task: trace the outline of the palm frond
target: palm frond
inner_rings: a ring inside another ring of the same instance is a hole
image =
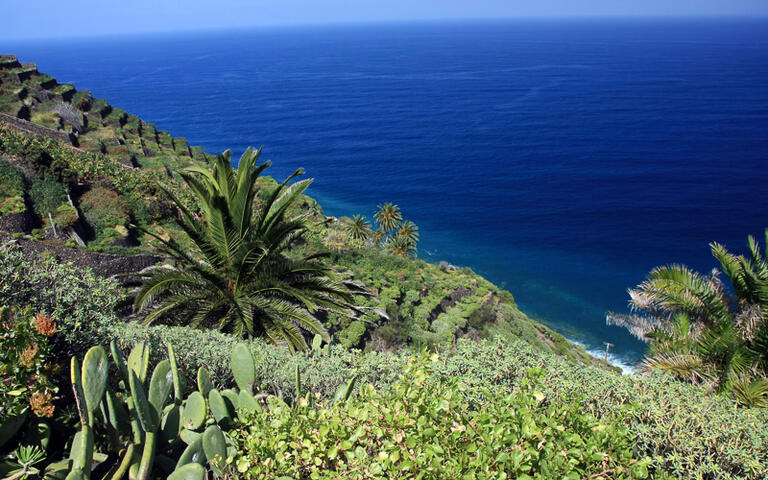
[[[756,408],[768,408],[768,381],[763,378],[753,378],[746,376],[740,378],[729,383],[728,389],[736,400],[744,406]]]
[[[712,379],[712,375],[708,372],[704,363],[698,355],[692,354],[678,354],[671,353],[667,354],[659,354],[646,358],[643,362],[641,366],[643,370],[648,370],[655,369],[669,372],[683,380],[690,381],[690,382],[700,384]]]

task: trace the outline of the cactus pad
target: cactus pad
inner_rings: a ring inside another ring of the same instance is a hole
[[[206,411],[205,399],[201,393],[196,391],[191,393],[187,399],[182,412],[182,418],[181,422],[183,427],[190,430],[195,430],[201,427],[205,421]]]
[[[233,348],[231,359],[231,369],[238,387],[241,390],[252,392],[255,381],[255,368],[253,356],[245,343],[239,343]]]

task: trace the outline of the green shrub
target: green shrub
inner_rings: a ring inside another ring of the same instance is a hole
[[[94,100],[91,92],[87,91],[78,91],[73,97],[71,102],[73,106],[77,109],[81,111],[88,111],[92,106]]]
[[[26,207],[22,196],[13,196],[9,197],[0,197],[0,215],[5,215],[24,212],[26,209]]]
[[[647,478],[649,459],[635,460],[626,427],[602,424],[590,415],[581,413],[577,402],[554,403],[540,392],[536,380],[542,370],[535,370],[516,393],[491,396],[482,409],[472,409],[465,403],[458,381],[435,375],[430,364],[439,362],[436,356],[407,364],[402,377],[388,390],[380,393],[371,384],[361,389],[360,396],[340,404],[298,409],[276,404],[266,411],[255,413],[236,434],[238,451],[231,462],[244,478],[274,478],[285,475],[295,478],[417,479],[505,479],[595,478],[612,479]]]
[[[52,178],[46,178],[35,181],[30,188],[29,195],[31,199],[35,213],[46,219],[49,213],[54,214],[57,208],[67,201],[67,188],[61,183]]]
[[[92,332],[97,332],[118,321],[114,311],[122,296],[114,280],[110,280],[97,277],[89,270],[82,270],[70,264],[59,264],[53,254],[44,254],[25,256],[18,247],[11,245],[0,245],[0,296],[5,304],[19,308],[28,307],[34,312],[44,314],[53,318],[58,326],[58,332],[55,338],[59,354],[67,356],[72,352],[81,352],[95,343],[89,336]]]
[[[358,320],[354,320],[345,328],[336,333],[336,337],[342,345],[343,345],[347,348],[352,348],[360,346],[361,341],[366,331],[366,324],[363,322]]]
[[[20,170],[0,157],[0,215],[7,215],[11,213],[19,213],[26,210],[24,203],[24,185],[25,187],[24,176]]]
[[[98,236],[102,235],[105,229],[117,226],[123,226],[127,224],[130,218],[130,209],[128,203],[123,199],[115,191],[102,187],[95,187],[90,190],[80,198],[80,207],[86,220],[96,231]]]
[[[489,342],[459,340],[455,352],[448,352],[436,368],[440,375],[460,379],[465,386],[463,393],[466,403],[478,408],[488,401],[488,395],[505,394],[519,388],[529,368],[542,368],[547,372],[541,389],[553,403],[570,401],[575,397],[583,397],[582,409],[609,423],[621,418],[626,424],[637,455],[651,458],[653,471],[665,471],[684,478],[726,478],[759,479],[768,473],[768,412],[758,409],[742,409],[726,399],[709,396],[702,390],[682,384],[669,377],[660,375],[637,377],[625,376],[598,368],[575,364],[563,358],[542,352],[520,340]],[[285,350],[256,341],[249,343],[257,362],[256,373],[259,390],[279,394],[293,389],[294,368],[298,365],[307,390],[329,398],[350,375],[358,374],[361,382],[373,384],[386,392],[408,362],[409,352],[403,350],[387,354],[373,352],[362,354],[337,345],[321,356],[291,355]],[[161,352],[164,341],[173,343],[180,358],[179,362],[191,370],[206,365],[221,386],[232,385],[228,370],[229,353],[236,340],[227,335],[178,327],[160,327],[144,328],[137,324],[113,323],[90,338],[102,343],[113,337],[124,349],[140,341],[146,341]],[[194,385],[194,377],[188,377],[188,385]]]
[[[12,155],[26,158],[37,169],[39,174],[59,179],[68,183],[77,177],[91,180],[108,179],[119,193],[129,198],[140,199],[156,196],[159,192],[158,185],[163,184],[172,189],[179,199],[195,212],[197,207],[191,199],[189,191],[179,187],[176,179],[169,179],[164,172],[128,169],[114,159],[100,154],[78,151],[51,139],[24,134],[12,129],[0,125],[0,151]]]
[[[69,227],[75,223],[78,218],[78,214],[76,209],[67,203],[63,203],[57,208],[55,213],[53,216],[54,224],[57,229],[64,229]]]
[[[0,157],[0,191],[0,195],[10,197],[23,195],[25,184],[24,178],[22,172],[16,167],[12,165]]]

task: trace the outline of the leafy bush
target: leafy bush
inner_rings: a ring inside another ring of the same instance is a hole
[[[86,220],[96,231],[99,237],[105,229],[117,226],[123,226],[127,224],[130,218],[130,209],[128,203],[118,195],[115,191],[102,187],[95,187],[84,194],[80,199],[80,207]]]
[[[16,167],[12,165],[0,157],[0,215],[24,212],[26,208],[23,199],[25,185],[25,181],[22,172]]]
[[[55,338],[59,355],[69,356],[73,351],[79,352],[92,345],[93,340],[87,336],[92,332],[97,331],[106,325],[117,321],[114,311],[121,297],[120,292],[115,281],[97,277],[89,270],[82,270],[70,264],[59,264],[53,255],[41,255],[25,256],[17,247],[10,245],[0,245],[0,296],[5,304],[17,307],[29,307],[32,311],[50,316],[57,320],[58,332]]]
[[[478,408],[488,403],[489,396],[511,392],[521,385],[529,368],[544,368],[547,374],[541,387],[552,403],[567,402],[581,395],[583,410],[608,423],[624,419],[638,456],[652,458],[651,469],[683,477],[711,479],[720,478],[759,479],[768,473],[768,413],[759,409],[743,409],[723,398],[708,396],[704,390],[680,383],[665,375],[633,377],[573,363],[563,358],[544,353],[519,340],[488,342],[459,340],[456,351],[448,353],[435,368],[439,375],[460,379],[465,386],[462,394],[468,405]],[[363,383],[371,383],[386,392],[409,361],[409,352],[402,351],[386,354],[372,352],[361,354],[336,345],[320,355],[291,355],[284,349],[267,345],[262,341],[248,342],[256,359],[256,385],[259,390],[279,395],[292,390],[294,383],[294,368],[298,366],[307,389],[328,399],[350,375],[357,374]],[[232,385],[231,375],[228,370],[229,353],[236,342],[236,338],[216,332],[164,326],[145,328],[137,324],[111,323],[94,331],[90,337],[92,342],[103,343],[113,338],[125,349],[142,340],[159,352],[167,341],[175,346],[180,363],[190,372],[203,365],[210,370],[217,384],[222,387]],[[190,375],[186,384],[195,385],[195,378]]]
[[[155,196],[158,192],[158,185],[163,184],[173,189],[176,195],[190,207],[194,205],[188,190],[179,187],[175,179],[170,179],[162,172],[143,170],[137,171],[125,167],[113,159],[100,154],[78,151],[51,139],[24,134],[0,125],[0,151],[24,158],[34,166],[39,162],[40,174],[46,174],[48,169],[53,170],[47,174],[68,182],[76,175],[86,180],[107,179],[113,184],[118,192],[131,198],[142,199]]]
[[[32,201],[34,210],[36,214],[44,218],[50,213],[55,213],[57,208],[67,201],[67,188],[61,183],[52,178],[46,178],[35,181],[30,188],[29,194]]]
[[[0,191],[5,196],[9,196],[22,195],[24,191],[25,183],[22,172],[16,167],[12,165],[4,159],[0,158]]]
[[[76,222],[78,218],[78,214],[76,209],[67,203],[63,203],[57,208],[55,213],[53,217],[54,225],[59,229],[64,229],[72,225]]]
[[[513,391],[521,385],[529,368],[545,368],[546,375],[541,388],[553,403],[571,401],[575,395],[583,397],[582,409],[609,423],[624,418],[637,455],[652,458],[652,471],[665,471],[680,477],[758,479],[768,474],[768,413],[758,409],[743,409],[721,397],[710,397],[703,390],[680,383],[665,375],[633,377],[582,365],[539,351],[522,341],[478,342],[459,340],[456,351],[445,355],[443,361],[435,367],[440,375],[459,379],[466,386],[462,393],[467,403],[478,408],[488,402],[489,395],[503,394]],[[256,359],[256,384],[260,390],[280,395],[293,389],[294,368],[297,364],[308,390],[329,398],[349,375],[358,374],[362,382],[372,383],[386,392],[408,362],[409,352],[402,351],[386,354],[374,352],[363,354],[336,346],[319,356],[291,355],[285,350],[256,341],[249,343]],[[165,341],[175,344],[180,363],[190,369],[206,366],[221,386],[232,385],[227,367],[228,355],[236,340],[224,334],[169,327],[144,328],[135,324],[112,324],[101,334],[116,339],[124,349],[140,340],[160,349]],[[187,384],[194,385],[194,378],[190,377]]]
[[[366,326],[364,322],[357,320],[350,322],[349,326],[337,332],[336,337],[346,348],[358,347],[366,330]]]
[[[9,197],[0,197],[0,215],[5,215],[24,212],[26,208],[23,198],[20,196],[13,196]]]
[[[361,390],[361,395],[341,404],[299,409],[298,413],[286,406],[275,404],[268,410],[255,413],[236,437],[238,452],[231,461],[244,478],[275,478],[282,475],[298,478],[352,478],[367,479],[412,478],[455,479],[552,478],[574,479],[599,477],[606,479],[647,478],[649,459],[634,460],[630,438],[625,427],[601,424],[592,415],[580,413],[578,402],[552,403],[540,392],[538,383],[527,378],[516,393],[492,396],[481,410],[469,408],[462,395],[457,381],[433,375],[429,363],[439,362],[435,354],[430,360],[407,364],[402,377],[387,392],[378,392],[371,384]],[[531,375],[533,380],[543,373],[538,370]]]

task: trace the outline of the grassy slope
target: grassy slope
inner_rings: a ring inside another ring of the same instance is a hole
[[[343,221],[326,218],[314,199],[306,196],[297,208],[311,213],[311,227],[301,251],[323,251],[329,254],[328,262],[366,284],[374,295],[357,301],[371,309],[366,322],[334,317],[325,318],[325,323],[341,343],[350,347],[389,350],[405,344],[427,345],[435,349],[449,348],[460,337],[479,338],[492,337],[521,338],[540,350],[556,353],[578,362],[599,363],[578,346],[541,324],[530,319],[517,308],[513,297],[470,270],[446,270],[417,259],[396,257],[375,247],[353,245],[348,242],[329,250],[327,238],[344,231]],[[184,200],[191,201],[174,172],[196,162],[204,162],[209,158],[200,147],[189,147],[185,140],[157,130],[155,126],[91,96],[89,92],[72,92],[73,88],[57,85],[54,78],[36,73],[21,83],[15,82],[7,69],[0,67],[0,111],[14,115],[25,105],[32,121],[46,127],[68,132],[77,124],[84,125],[77,150],[50,139],[34,137],[0,125],[0,154],[26,169],[29,183],[39,176],[55,174],[61,177],[62,165],[78,178],[71,186],[75,203],[79,208],[79,197],[93,187],[106,185],[126,201],[130,210],[130,221],[161,236],[181,237],[172,220],[173,211],[157,185],[162,184]],[[150,237],[133,232],[138,246],[129,250],[111,246],[112,237],[90,239],[89,247],[126,253],[153,249]],[[268,177],[260,180],[263,197],[276,183]],[[68,108],[74,115],[56,113]]]

